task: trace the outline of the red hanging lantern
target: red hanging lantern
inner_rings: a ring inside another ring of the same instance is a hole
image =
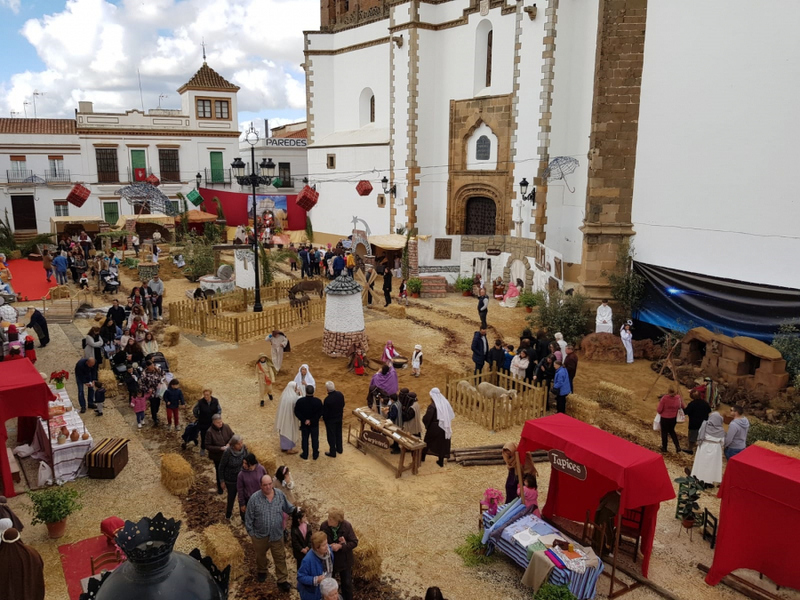
[[[307,211],[311,210],[318,202],[319,193],[310,186],[306,185],[297,197],[296,202],[298,206]]]
[[[373,188],[370,182],[366,180],[362,180],[357,184],[356,189],[360,196],[368,196],[372,192]]]
[[[70,203],[77,207],[81,207],[89,197],[91,193],[89,189],[80,184],[76,184],[67,196],[66,200]]]

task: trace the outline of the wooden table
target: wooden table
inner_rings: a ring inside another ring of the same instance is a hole
[[[413,475],[417,475],[422,457],[422,451],[426,448],[426,444],[419,438],[404,431],[389,420],[366,407],[353,409],[352,413],[359,422],[359,431],[356,436],[349,425],[347,439],[348,443],[354,446],[364,454],[370,453],[394,470],[397,478],[401,477],[403,472],[410,469]],[[395,441],[400,448],[399,461],[396,466],[385,455]],[[408,465],[404,465],[406,453],[410,453],[412,462]]]

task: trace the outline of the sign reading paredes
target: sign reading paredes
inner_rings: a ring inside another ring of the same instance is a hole
[[[264,141],[266,147],[307,147],[307,139],[297,138],[266,138]]]
[[[562,472],[582,481],[586,480],[587,476],[587,470],[585,466],[570,459],[560,450],[550,450],[548,454],[552,467],[558,471]]]

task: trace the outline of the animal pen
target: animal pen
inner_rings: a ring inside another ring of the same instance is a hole
[[[470,374],[459,376],[447,376],[445,387],[447,397],[455,413],[464,416],[474,422],[493,431],[497,431],[516,425],[521,425],[528,420],[546,416],[546,388],[535,386],[493,368],[476,375]],[[488,383],[516,394],[502,394],[494,398],[483,395],[478,389],[480,383]]]
[[[206,300],[186,300],[169,304],[169,321],[183,330],[235,343],[259,337],[263,338],[276,329],[280,330],[303,326],[312,322],[324,320],[325,304],[320,298],[303,302],[278,304],[271,306],[264,306],[263,311],[258,313],[246,311],[254,295],[252,290],[241,289]],[[278,300],[286,297],[288,287],[282,284],[260,288],[262,301]]]

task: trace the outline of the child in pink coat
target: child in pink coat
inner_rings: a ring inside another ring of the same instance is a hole
[[[148,396],[148,394],[145,394],[141,388],[137,388],[136,393],[131,395],[131,402],[130,404],[136,414],[137,426],[138,428],[142,428],[144,420]]]
[[[538,506],[538,492],[536,479],[534,475],[529,473],[522,476],[523,477],[522,499],[526,507],[534,507],[533,514],[541,519],[541,513]]]

